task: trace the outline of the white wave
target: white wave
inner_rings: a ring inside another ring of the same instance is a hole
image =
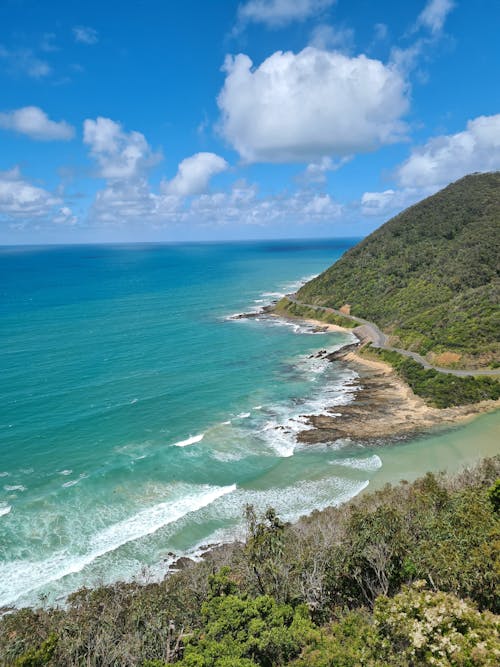
[[[246,316],[252,316],[252,319],[255,319],[255,316],[264,313],[263,306],[256,308],[250,308],[244,311],[230,314],[223,317],[222,320],[226,321],[247,322],[249,318]]]
[[[288,281],[278,286],[276,290],[272,291],[267,291],[260,294],[261,297],[267,298],[278,299],[282,298],[288,294],[295,292],[306,283],[319,275],[320,274],[314,274],[312,275],[304,276],[296,280],[292,281]]]
[[[181,447],[185,447],[199,442],[203,439],[205,434],[203,433],[198,435],[192,436],[187,439],[174,443],[174,446]]]
[[[286,294],[285,293],[281,291],[279,292],[273,292],[270,291],[261,293],[262,298],[263,297],[266,297],[279,298],[284,296]]]
[[[74,479],[76,480],[71,480],[62,484],[62,487],[67,488],[68,488],[77,484],[80,480],[81,479]]]
[[[330,464],[348,467],[369,472],[375,471],[381,468],[383,464],[382,461],[378,455],[375,454],[365,458],[347,458],[329,462]]]
[[[267,326],[280,327],[286,327],[291,329],[295,334],[316,335],[324,336],[325,335],[338,335],[338,333],[329,331],[325,329],[321,329],[319,325],[302,321],[297,321],[279,317],[273,317],[275,316],[265,318],[265,322]]]
[[[249,417],[251,413],[249,412],[243,412],[237,415],[238,420],[239,419],[245,419]]]
[[[198,487],[197,493],[192,493],[172,501],[163,502],[141,511],[129,518],[107,527],[95,535],[90,541],[90,549],[86,553],[77,555],[69,553],[66,549],[56,553],[44,561],[28,561],[22,560],[0,563],[0,606],[13,604],[21,598],[46,585],[56,581],[68,575],[78,573],[101,556],[114,551],[123,545],[156,532],[161,528],[177,521],[191,512],[195,512],[209,505],[219,498],[236,490],[236,485],[222,487],[212,487],[208,486]]]
[[[255,315],[263,313],[265,307],[270,305],[288,294],[295,292],[306,283],[320,274],[305,276],[297,280],[283,283],[274,290],[261,292],[258,298],[253,299],[253,304],[259,307],[250,307],[245,311],[228,315],[223,318],[226,321],[246,321],[244,316],[248,314]]]
[[[256,410],[261,410],[263,406],[261,405],[257,405],[256,407],[255,405],[253,409]]]
[[[11,506],[7,505],[4,505],[0,506],[0,516],[4,516],[10,513],[11,510]]]
[[[1,472],[0,473],[0,478],[6,477],[9,476],[9,473],[5,471]]]
[[[5,491],[11,492],[18,491],[22,491],[20,492],[26,491],[26,487],[22,485],[6,485],[3,487]]]
[[[261,429],[258,434],[279,457],[291,457],[298,445],[297,438],[298,433],[314,428],[308,421],[307,417],[325,414],[332,416],[330,409],[334,406],[349,404],[353,399],[354,394],[359,388],[351,383],[357,376],[356,372],[346,369],[341,371],[336,368],[336,379],[319,390],[314,392],[313,396],[300,401],[293,405],[288,402],[266,407],[266,415],[272,415]],[[332,366],[325,358],[311,358],[301,357],[296,366],[297,370],[302,373],[312,382]],[[311,372],[314,368],[314,373],[311,378]]]
[[[222,422],[222,425],[227,425],[231,424],[231,420],[227,420],[227,421]]]
[[[71,474],[73,471],[70,469],[65,469],[61,471],[60,470],[58,474],[66,476]]]
[[[254,506],[258,512],[263,512],[269,507],[273,507],[277,511],[281,518],[287,521],[296,521],[299,517],[309,513],[316,509],[320,510],[330,506],[336,506],[348,501],[363,490],[368,484],[368,480],[354,480],[338,476],[328,475],[320,479],[299,481],[284,487],[273,487],[266,489],[255,489],[240,487],[233,493],[217,500],[207,508],[201,511],[200,519],[204,522],[215,520],[219,522],[230,523],[233,527],[232,536],[234,540],[235,531],[234,526],[239,524],[244,516],[244,507],[249,504]],[[205,540],[209,542],[214,541],[211,536]]]

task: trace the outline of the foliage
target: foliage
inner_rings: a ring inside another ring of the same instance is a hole
[[[498,362],[499,301],[500,211],[500,172],[467,176],[396,216],[350,250],[331,267],[299,290],[298,298],[305,303],[337,308],[346,303],[351,304],[351,314],[373,321],[399,339],[400,346],[425,354],[452,351],[461,356],[463,362],[475,364]]]
[[[39,648],[32,648],[18,658],[15,662],[15,667],[42,667],[49,664],[54,653],[57,643],[57,636],[52,633],[41,645]]]
[[[268,595],[252,598],[238,593],[236,585],[228,577],[230,568],[225,568],[210,578],[210,592],[208,600],[202,606],[203,627],[199,633],[188,641],[181,664],[190,667],[253,667],[257,665],[269,667],[288,664],[289,660],[297,655],[313,632],[313,627],[306,607],[302,605],[294,609],[289,605],[278,604],[275,599]]]
[[[494,508],[495,512],[500,512],[500,479],[498,479],[492,486],[488,491],[488,496]]]
[[[288,300],[289,299],[283,298],[273,307],[273,312],[289,317],[298,317],[306,319],[318,320],[329,324],[333,324],[347,329],[354,328],[359,325],[355,321],[337,314],[323,311],[308,307]]]
[[[253,506],[246,506],[247,532],[248,536],[245,548],[245,555],[256,577],[259,592],[264,595],[266,594],[273,595],[277,600],[282,601],[286,600],[288,596],[287,585],[287,578],[283,576],[284,529],[285,525],[276,514],[274,509],[270,508],[266,511],[263,520],[259,521]]]
[[[438,408],[445,408],[460,405],[470,404],[486,400],[496,400],[500,398],[500,383],[495,377],[481,376],[456,376],[431,369],[425,369],[417,362],[397,352],[375,348],[370,345],[361,350],[361,354],[365,356],[373,356],[390,364],[401,378],[411,387],[415,394],[419,395],[428,403]]]
[[[376,631],[373,624],[371,616],[365,609],[353,612],[349,612],[333,623],[323,628],[321,632],[306,646],[300,657],[291,663],[295,667],[358,667],[364,665],[375,667],[389,664],[377,661],[374,656],[377,637]]]
[[[448,593],[428,591],[423,582],[416,582],[410,587],[404,587],[400,593],[391,598],[383,596],[377,597],[372,615],[362,611],[351,612],[326,628],[310,642],[298,659],[292,663],[296,667],[355,667],[368,664],[372,667],[407,667],[419,665],[436,665],[441,667],[490,666],[498,664],[500,656],[500,642],[499,638],[500,618],[489,612],[479,612],[474,605]]]
[[[499,636],[500,618],[488,612],[480,613],[475,606],[450,594],[426,591],[424,582],[417,582],[410,588],[406,588],[392,599],[381,597],[376,602],[374,610],[374,622],[378,636],[378,649],[383,656],[384,652],[394,665],[394,656],[398,656],[398,665],[434,665],[454,667],[473,665],[477,666],[498,664],[500,660],[500,641]]]

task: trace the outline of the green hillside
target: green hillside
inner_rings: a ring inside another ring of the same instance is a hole
[[[500,172],[469,175],[397,215],[349,251],[329,269],[300,289],[298,297],[302,302],[338,308],[347,303],[351,305],[351,314],[373,321],[393,336],[394,343],[444,364],[477,367],[493,364],[499,359],[498,333],[500,329],[499,309],[500,235]]]

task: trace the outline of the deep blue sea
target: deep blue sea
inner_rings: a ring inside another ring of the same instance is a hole
[[[0,249],[0,605],[35,604],[42,593],[52,601],[85,584],[91,586],[122,579],[161,577],[174,557],[170,554],[199,553],[200,547],[242,535],[244,505],[251,503],[261,510],[273,505],[285,520],[348,499],[363,489],[383,464],[383,455],[350,442],[300,448],[294,436],[305,427],[303,416],[351,401],[353,370],[309,356],[319,348],[336,348],[352,340],[350,333],[317,334],[313,328],[273,318],[231,319],[233,313],[256,310],[330,266],[355,240],[289,241],[215,244],[88,246]]]

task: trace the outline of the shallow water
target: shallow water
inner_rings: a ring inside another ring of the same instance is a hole
[[[309,327],[273,319],[230,320],[231,313],[257,309],[333,263],[354,241],[215,244],[165,246],[149,245],[0,250],[0,353],[3,365],[0,392],[0,604],[34,604],[42,593],[55,601],[77,587],[139,577],[145,565],[153,576],[161,576],[173,553],[193,552],[199,545],[241,535],[243,507],[249,502],[262,509],[273,505],[286,520],[347,499],[364,489],[401,477],[411,478],[432,467],[443,468],[498,450],[494,437],[499,425],[497,415],[487,416],[461,429],[375,450],[347,442],[318,447],[298,447],[294,435],[305,426],[301,417],[352,400],[354,371],[309,356],[322,347],[334,348],[351,341],[351,334],[317,334]]]

